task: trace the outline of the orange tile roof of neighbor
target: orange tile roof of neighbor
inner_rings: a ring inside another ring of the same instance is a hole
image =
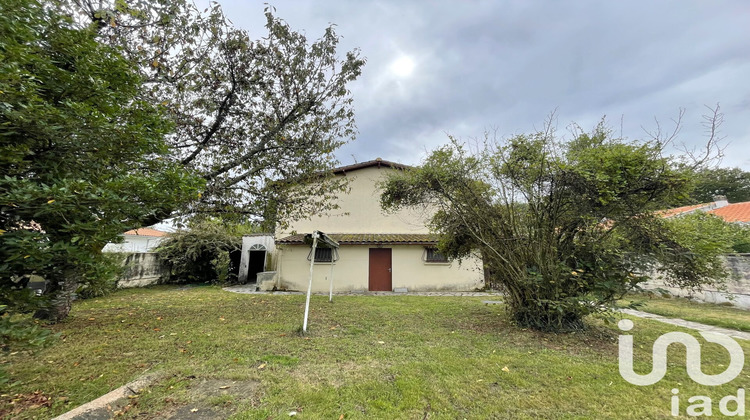
[[[160,231],[150,228],[138,228],[140,229],[130,230],[123,233],[126,235],[135,235],[142,236],[159,237],[166,236],[168,233]]]
[[[704,203],[700,204],[685,206],[664,210],[658,211],[657,214],[665,218],[667,218],[681,214],[686,213],[706,207],[710,207],[711,203]]]
[[[750,223],[750,202],[743,202],[730,204],[722,207],[707,212],[721,217],[728,222],[735,222]]]

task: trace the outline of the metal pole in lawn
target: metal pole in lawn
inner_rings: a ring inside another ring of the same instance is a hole
[[[313,274],[313,269],[315,260],[316,246],[317,248],[318,231],[314,231],[312,234],[313,240],[311,255],[309,279],[305,308],[304,318],[303,325],[303,332],[306,332],[307,328],[309,309],[310,300],[312,284]]]
[[[330,279],[329,294],[329,302],[332,302],[333,280],[333,275],[335,260],[334,256],[335,252],[334,253],[335,249],[331,248],[331,267],[329,279]]]

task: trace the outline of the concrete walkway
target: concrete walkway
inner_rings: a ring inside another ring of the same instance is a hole
[[[750,340],[750,333],[729,329],[699,323],[676,318],[668,318],[658,315],[646,312],[629,309],[621,309],[622,313],[642,318],[649,319],[668,324],[704,332],[715,332],[724,334],[734,338],[746,340]]]
[[[353,291],[349,292],[333,292],[337,296],[360,296],[364,295],[369,296],[437,296],[460,297],[479,297],[502,296],[500,292],[452,292],[448,291],[442,292],[398,292],[378,291],[374,292],[370,291]],[[253,283],[249,285],[236,285],[223,288],[223,290],[236,293],[249,294],[274,295],[303,295],[305,292],[293,291],[255,291],[256,287]],[[327,292],[312,293],[318,295],[328,295]]]

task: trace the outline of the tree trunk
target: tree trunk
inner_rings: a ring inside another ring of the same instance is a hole
[[[566,332],[583,330],[585,327],[581,313],[575,311],[570,309],[561,309],[557,306],[551,306],[548,302],[540,303],[534,299],[520,304],[513,302],[509,302],[509,309],[511,316],[519,327],[533,329],[548,332]]]
[[[62,281],[53,290],[54,295],[46,306],[36,311],[33,317],[54,323],[60,322],[66,318],[70,312],[75,295],[78,286],[78,282],[75,277],[71,276]]]

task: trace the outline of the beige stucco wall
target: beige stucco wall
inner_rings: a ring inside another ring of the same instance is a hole
[[[327,214],[312,215],[306,219],[294,221],[285,230],[277,229],[276,238],[282,238],[290,235],[294,232],[299,233],[310,233],[316,230],[328,233],[429,233],[429,229],[424,225],[431,217],[434,212],[417,209],[407,209],[388,215],[384,214],[380,207],[380,196],[381,192],[376,186],[377,182],[384,179],[389,173],[397,170],[387,167],[372,167],[354,171],[346,174],[350,181],[351,192],[338,198],[337,203],[340,209],[334,210]]]
[[[462,291],[470,291],[484,286],[480,260],[476,258],[465,259],[462,263],[439,264],[425,263],[423,259],[424,246],[419,245],[384,245],[383,248],[392,248],[392,288],[406,288],[410,291],[437,291],[441,290]],[[357,245],[344,245],[339,250],[339,258],[334,267],[334,292],[368,291],[369,259],[369,246]],[[307,290],[310,262],[306,260],[311,248],[303,245],[279,245],[276,250],[279,260],[278,287],[289,290]],[[327,292],[329,287],[330,263],[316,263],[314,267],[313,292]]]

